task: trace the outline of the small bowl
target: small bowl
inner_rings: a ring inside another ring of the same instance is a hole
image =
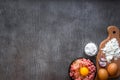
[[[87,43],[84,48],[84,51],[86,55],[91,57],[96,55],[98,51],[98,47],[95,43],[91,42],[89,43]]]

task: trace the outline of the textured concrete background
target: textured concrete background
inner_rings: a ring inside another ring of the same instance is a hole
[[[107,26],[111,25],[115,25],[119,27],[120,29],[120,2],[115,0],[107,0],[109,1],[101,0],[96,0],[67,1],[63,1],[65,0],[59,1],[46,1],[30,0],[32,1],[24,0],[15,0],[9,1],[11,0],[4,0],[6,1],[1,0],[0,3],[0,80],[70,80],[68,74],[68,70],[69,66],[72,61],[73,60],[79,57],[86,57],[95,61],[95,57],[91,58],[84,55],[84,51],[83,50],[86,43],[90,42],[94,42],[98,45],[103,40],[107,37],[107,32],[106,30]]]

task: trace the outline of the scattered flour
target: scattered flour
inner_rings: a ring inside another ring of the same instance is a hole
[[[104,48],[102,50],[105,55],[107,62],[111,62],[112,59],[117,60],[119,57],[120,59],[120,49],[119,44],[116,38],[112,38],[111,40],[106,43]]]

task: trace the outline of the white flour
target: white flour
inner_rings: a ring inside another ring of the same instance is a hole
[[[93,56],[96,55],[97,51],[97,47],[96,44],[91,42],[92,43],[89,43],[86,45],[84,51],[85,49],[85,54],[89,56]]]
[[[106,43],[104,48],[102,50],[105,55],[107,61],[110,62],[111,62],[112,59],[117,60],[119,57],[120,59],[120,49],[119,44],[116,38],[114,38],[112,39]]]

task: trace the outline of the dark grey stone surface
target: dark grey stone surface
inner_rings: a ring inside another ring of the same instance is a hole
[[[95,0],[67,1],[63,1],[65,0],[59,1],[51,1],[25,0],[11,0],[13,1],[7,0],[3,1],[1,0],[0,3],[0,80],[70,80],[68,74],[68,70],[69,66],[72,61],[73,60],[79,57],[86,57],[95,61],[95,57],[92,58],[85,56],[84,51],[84,47],[86,43],[90,42],[94,42],[98,45],[99,45],[101,41],[105,39],[107,36],[107,26],[112,25],[118,26],[120,29],[120,3],[119,1],[111,0],[106,1],[102,0],[103,1],[99,0],[93,1]]]

